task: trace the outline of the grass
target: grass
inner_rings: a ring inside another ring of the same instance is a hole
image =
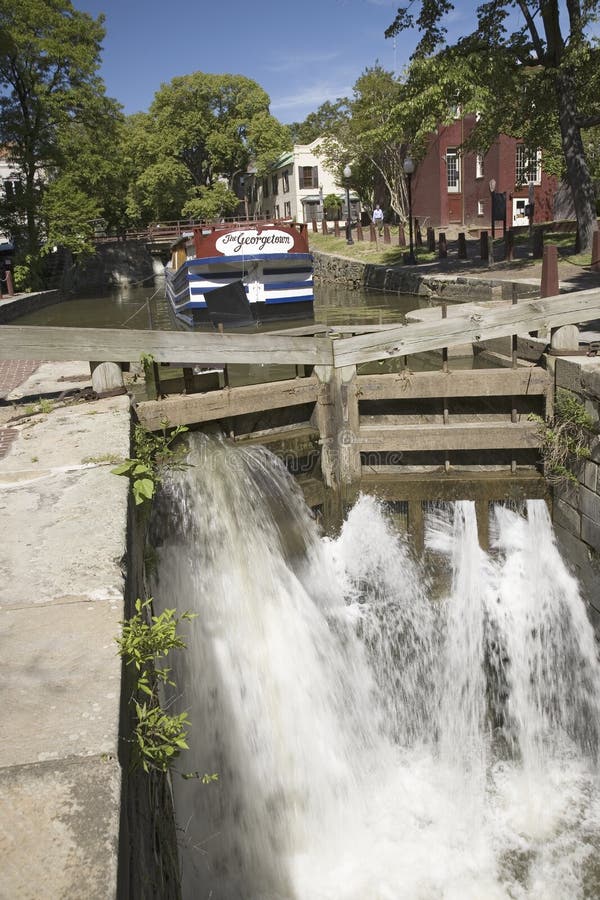
[[[357,261],[379,265],[404,265],[404,253],[408,253],[408,247],[398,246],[398,228],[390,228],[391,244],[384,244],[382,236],[376,243],[369,240],[360,241],[356,240],[355,232],[353,232],[354,242],[351,246],[347,244],[345,236],[323,235],[309,231],[309,243],[312,250],[348,257]],[[419,263],[432,262],[437,258],[436,253],[429,251],[425,247],[415,248],[415,254]],[[368,227],[363,230],[368,235],[369,231]]]
[[[391,244],[384,244],[382,236],[376,243],[368,240],[369,230],[368,226],[362,230],[367,239],[363,241],[357,241],[353,230],[354,241],[353,245],[348,245],[344,233],[339,237],[314,233],[309,229],[309,246],[313,250],[349,258],[357,261],[376,265],[399,266],[404,265],[404,255],[409,249],[398,245],[398,227],[390,227]],[[591,265],[591,251],[574,254],[575,232],[545,232],[545,244],[557,246],[560,260],[565,261],[579,267],[587,267]],[[437,252],[429,250],[425,246],[414,249],[418,263],[430,263],[439,260]],[[524,229],[515,233],[515,247],[526,251],[530,246],[530,239],[528,231]],[[479,239],[467,237],[468,254],[471,261],[479,258]],[[497,236],[494,241],[494,256],[497,262],[502,261],[504,253],[504,236]],[[518,256],[514,261],[515,267],[521,268],[539,261],[528,255]],[[449,241],[449,260],[456,258],[455,249],[455,241]],[[439,232],[436,228],[436,237]]]

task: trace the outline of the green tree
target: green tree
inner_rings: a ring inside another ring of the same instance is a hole
[[[308,144],[328,133],[335,133],[338,125],[345,120],[347,113],[347,101],[340,98],[333,102],[327,101],[320,106],[317,111],[309,114],[303,122],[292,123],[287,126],[293,144]]]
[[[231,208],[231,193],[235,193],[240,179],[251,161],[258,174],[266,172],[270,163],[291,146],[287,129],[269,114],[269,97],[256,82],[239,75],[218,75],[196,72],[165,83],[156,94],[148,114],[136,118],[128,127],[129,146],[127,152],[137,173],[129,195],[129,211],[144,218],[177,217],[183,212]],[[223,179],[227,182],[229,193],[223,191]]]
[[[339,117],[333,130],[324,137],[322,145],[328,164],[339,172],[340,185],[344,183],[342,172],[345,162],[350,162],[352,170],[352,186],[358,194],[363,205],[373,208],[375,196],[384,189],[389,198],[391,207],[403,223],[407,218],[407,204],[406,183],[402,164],[411,140],[407,135],[404,117],[400,113],[403,101],[402,84],[390,73],[377,64],[365,70],[354,85],[352,99],[345,101],[346,118]]]
[[[560,136],[562,170],[572,193],[582,247],[589,248],[597,225],[593,184],[586,158],[582,131],[600,123],[597,99],[600,80],[600,49],[590,36],[590,26],[600,7],[600,0],[567,0],[565,11],[557,0],[495,0],[481,4],[477,9],[477,29],[451,46],[445,45],[446,34],[445,19],[455,8],[449,0],[422,0],[413,13],[412,7],[401,7],[385,35],[390,37],[405,29],[416,29],[421,36],[413,56],[414,61],[428,61],[438,50],[439,64],[452,82],[453,67],[464,70],[462,79],[455,77],[456,90],[455,99],[462,103],[461,97],[472,103],[475,94],[479,92],[480,108],[487,122],[488,138],[492,129],[523,138],[533,149],[540,146],[549,150],[548,159],[552,160],[555,143],[552,132]],[[482,124],[475,133],[483,140],[486,126]],[[464,79],[465,70],[469,71],[473,80]],[[515,14],[520,19],[513,32]]]
[[[0,0],[0,143],[9,151],[11,163],[20,174],[22,185],[17,209],[4,210],[23,255],[33,260],[38,258],[42,240],[40,212],[44,183],[56,176],[66,164],[60,138],[74,125],[85,120],[86,111],[104,94],[103,84],[97,75],[104,32],[102,15],[97,19],[76,10],[68,0]],[[86,216],[92,207],[83,206]],[[49,210],[55,207],[50,201]]]

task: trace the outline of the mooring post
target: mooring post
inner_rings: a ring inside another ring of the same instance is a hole
[[[556,245],[546,245],[543,249],[543,253],[541,283],[540,296],[545,297],[557,296],[559,292],[558,261],[558,251]]]
[[[90,362],[90,369],[91,373],[92,387],[99,398],[118,395],[126,393],[126,389],[124,385],[122,366],[118,363],[105,361],[103,362]]]
[[[464,232],[458,233],[458,259],[467,259],[467,252],[466,237]]]

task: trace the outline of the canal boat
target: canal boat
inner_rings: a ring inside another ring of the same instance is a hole
[[[313,260],[309,249],[306,223],[248,222],[242,224],[222,224],[195,226],[183,234],[171,247],[171,258],[165,268],[167,298],[177,318],[190,327],[210,322],[214,325],[241,326],[276,319],[312,317],[313,301]]]

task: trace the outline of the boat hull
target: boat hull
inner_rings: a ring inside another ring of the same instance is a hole
[[[258,322],[266,320],[311,317],[314,299],[312,256],[305,241],[298,246],[297,236],[291,227],[279,226],[272,228],[223,229],[207,241],[205,236],[189,236],[186,259],[180,258],[176,269],[172,263],[165,268],[167,298],[176,316],[190,327],[208,322],[219,323],[219,304],[222,295],[225,324],[236,324],[227,313],[225,300],[235,287],[246,301],[246,312],[240,315],[239,325],[248,324],[248,318]],[[197,255],[205,248],[210,255]],[[197,252],[190,257],[190,250]]]

